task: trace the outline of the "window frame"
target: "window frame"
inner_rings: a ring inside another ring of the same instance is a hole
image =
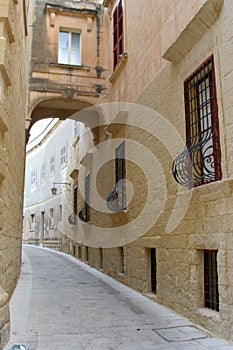
[[[115,70],[115,68],[120,60],[124,52],[124,5],[123,0],[119,0],[113,12],[113,66]]]
[[[67,164],[67,146],[65,145],[63,145],[60,150],[60,164],[62,168],[66,166]]]
[[[204,250],[203,252],[204,270],[204,305],[205,307],[213,310],[219,312],[219,298],[218,277],[218,267],[217,260],[218,250]]]
[[[58,64],[62,64],[76,66],[82,66],[82,31],[79,29],[74,29],[61,27],[59,28],[58,39]],[[71,64],[72,40],[72,34],[79,34],[79,38],[80,48],[76,50],[79,52],[79,61],[76,63],[78,64],[72,63]],[[62,48],[60,44],[60,33],[68,33],[68,46],[67,50],[68,50],[67,62],[65,62],[61,61],[60,50]]]
[[[191,161],[191,165],[189,170],[190,178],[193,178],[193,183],[192,187],[196,187],[208,183],[220,180],[222,179],[221,162],[220,137],[219,132],[218,109],[215,77],[214,60],[213,54],[207,59],[184,81],[184,95],[185,111],[186,133],[186,146],[189,151]],[[213,147],[212,153],[206,156],[204,155],[205,147],[209,148]],[[211,166],[214,170],[213,175],[208,176],[208,157],[209,159],[209,169]],[[199,143],[201,145],[194,155],[191,150]],[[203,141],[205,141],[205,137],[209,132],[209,136],[206,136],[206,145]],[[202,84],[204,84],[204,88],[199,89]],[[208,127],[205,129],[204,125],[206,122]],[[209,145],[208,147],[207,138],[209,137]],[[200,160],[205,159],[202,164]],[[193,175],[197,174],[198,179]],[[197,156],[196,161],[194,156]],[[198,165],[195,169],[195,164]],[[201,165],[199,168],[199,162]]]

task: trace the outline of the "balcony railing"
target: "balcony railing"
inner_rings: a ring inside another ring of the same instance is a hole
[[[110,210],[114,212],[118,212],[122,211],[126,209],[126,200],[125,183],[121,181],[121,184],[116,185],[116,186],[112,192],[108,195],[106,200],[107,204],[107,206]]]
[[[78,215],[80,220],[84,222],[88,222],[89,220],[89,216],[85,207],[84,207],[79,211]]]
[[[181,154],[177,156],[173,163],[172,170],[173,175],[175,179],[180,185],[185,186],[190,188],[198,186],[202,184],[207,183],[218,180],[218,170],[216,173],[216,167],[219,167],[221,165],[217,162],[218,158],[218,153],[214,148],[213,135],[208,135],[208,137],[203,137],[200,141],[195,144],[185,148]]]

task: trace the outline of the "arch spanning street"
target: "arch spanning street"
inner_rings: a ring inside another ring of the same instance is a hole
[[[23,246],[23,262],[20,280],[11,303],[11,338],[7,350],[15,344],[28,344],[30,350],[59,350],[70,349],[81,350],[85,349],[90,350],[102,349],[107,350],[139,350],[199,349],[209,349],[228,350],[233,349],[233,345],[222,339],[213,337],[210,333],[191,323],[186,319],[170,311],[120,283],[65,254],[41,248],[29,246]]]

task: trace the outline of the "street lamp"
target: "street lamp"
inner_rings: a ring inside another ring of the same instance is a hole
[[[53,184],[53,188],[52,186],[51,191],[52,195],[56,195],[57,193],[57,188],[55,186],[56,184],[60,184],[65,185],[67,190],[70,191],[71,191],[71,183],[64,182],[60,183],[58,183],[54,182]]]

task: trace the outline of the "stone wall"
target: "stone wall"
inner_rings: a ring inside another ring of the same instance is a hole
[[[25,145],[25,123],[27,100],[27,54],[26,50],[27,44],[27,17],[28,3],[25,1],[19,1],[7,0],[0,3],[0,11],[1,15],[0,22],[0,349],[4,349],[3,348],[8,339],[9,333],[9,300],[14,289],[20,272],[21,252],[23,193],[24,171]]]
[[[233,304],[232,293],[233,284],[231,272],[233,268],[232,251],[232,188],[232,101],[231,93],[233,85],[232,72],[232,4],[231,0],[219,1],[212,0],[188,1],[179,1],[178,5],[171,1],[156,1],[152,9],[150,0],[130,2],[125,2],[124,10],[125,40],[125,54],[120,63],[110,75],[111,86],[109,101],[120,102],[130,102],[140,105],[135,111],[126,106],[121,108],[128,111],[128,125],[121,129],[111,124],[107,129],[110,133],[109,139],[118,137],[133,140],[144,147],[133,152],[130,146],[126,146],[127,162],[127,177],[133,185],[134,195],[125,212],[111,214],[92,211],[89,226],[84,228],[79,224],[73,229],[72,244],[83,244],[81,260],[88,261],[85,256],[89,238],[88,263],[98,268],[98,238],[93,242],[92,238],[99,232],[99,227],[105,228],[106,232],[105,240],[99,242],[99,248],[103,247],[102,271],[144,293],[151,292],[151,283],[150,248],[156,248],[157,287],[156,300],[161,303],[190,318],[195,322],[227,338],[232,339]],[[221,150],[222,180],[191,189],[183,189],[176,183],[172,174],[172,164],[175,156],[182,152],[185,141],[184,82],[212,54],[214,58]],[[203,260],[204,250],[218,250],[217,257],[218,281],[220,304],[220,311],[213,311],[204,306],[204,275]],[[114,165],[110,162],[100,169],[97,178],[97,186],[101,197],[105,198],[114,185]],[[108,248],[106,244],[112,228],[121,227],[118,246]],[[148,199],[152,204],[140,224],[130,228],[126,225],[135,220],[141,213]],[[87,168],[91,172],[97,165],[97,152],[93,152]],[[142,236],[133,242],[126,243],[127,238],[140,227]],[[144,150],[152,152],[160,166],[151,166]],[[138,159],[144,159],[143,167],[130,163],[130,157],[136,153]],[[110,16],[114,8],[114,1],[106,1]],[[147,222],[154,214],[154,224],[146,230]],[[112,21],[109,15],[109,31],[112,32]],[[95,197],[94,183],[90,194]],[[113,60],[109,54],[109,68]],[[146,125],[151,116],[154,121]],[[111,158],[114,159],[114,149]]]

